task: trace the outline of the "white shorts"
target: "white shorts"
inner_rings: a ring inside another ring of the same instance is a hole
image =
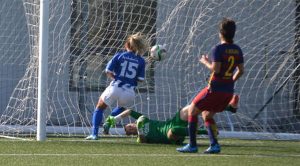
[[[111,82],[110,84],[101,95],[100,97],[101,101],[102,99],[106,105],[111,106],[116,103],[117,103],[118,106],[123,107],[127,107],[132,105],[135,98],[135,94],[134,87],[129,87],[125,85],[125,86],[120,87],[118,86],[119,82]]]

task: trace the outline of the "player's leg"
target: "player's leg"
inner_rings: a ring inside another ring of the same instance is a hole
[[[92,117],[92,126],[93,124],[92,130],[92,134],[85,139],[89,140],[93,140],[98,139],[99,128],[100,124],[102,121],[103,117],[103,113],[107,106],[112,104],[116,102],[118,95],[118,87],[110,85],[110,86],[107,87],[100,97]]]
[[[191,103],[189,108],[188,117],[188,124],[189,140],[189,144],[188,144],[183,147],[175,149],[180,152],[194,153],[198,152],[198,150],[196,140],[197,131],[198,115],[198,111],[199,111],[196,107],[194,103]]]
[[[207,129],[209,138],[210,140],[210,147],[203,153],[219,153],[221,150],[220,146],[217,139],[218,132],[216,123],[214,120],[214,115],[218,112],[222,112],[224,109],[229,103],[233,96],[234,95],[230,93],[218,92],[212,92],[214,93],[210,93],[210,96],[208,102],[208,106],[209,106],[207,110],[202,112],[202,117],[204,121],[204,123]]]
[[[103,113],[105,109],[108,106],[103,102],[104,101],[100,98],[94,112],[93,111],[92,122],[92,126],[93,124],[92,130],[92,134],[85,138],[88,140],[94,140],[98,139],[98,135],[100,123],[102,122],[103,117]]]
[[[191,105],[189,105],[185,106],[185,107],[181,109],[179,115],[180,113],[180,118],[182,121],[186,121],[187,123],[188,119],[188,115],[189,107]]]
[[[122,88],[118,88],[114,91],[116,91],[118,96],[117,99],[117,101],[119,106],[112,111],[112,114],[117,116],[109,116],[106,120],[103,126],[104,130],[103,129],[103,134],[109,134],[109,130],[111,126],[113,126],[120,121],[121,121],[121,119],[126,117],[130,115],[131,110],[128,110],[124,111],[127,106],[132,105],[130,104],[134,101],[135,95],[135,94],[134,90],[130,88],[126,89]]]
[[[201,90],[193,100],[189,107],[188,112],[188,119],[189,137],[189,144],[181,148],[177,148],[177,151],[182,152],[187,152],[191,153],[196,152],[198,151],[197,147],[196,138],[197,132],[198,118],[198,114],[207,107],[207,104],[209,100],[208,98],[209,96],[209,89],[207,88],[205,88]]]
[[[209,140],[210,138],[210,147],[203,153],[219,153],[221,151],[220,146],[218,142],[217,137],[218,133],[217,126],[213,118],[213,117],[215,113],[213,112],[207,111],[203,111],[202,113],[202,117],[204,121],[205,125],[207,129]]]

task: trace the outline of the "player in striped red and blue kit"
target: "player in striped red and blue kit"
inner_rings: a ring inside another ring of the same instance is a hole
[[[135,92],[134,90],[138,83],[138,81],[143,81],[145,78],[145,67],[146,63],[142,55],[146,52],[149,47],[148,43],[144,35],[138,33],[128,37],[125,43],[125,47],[126,51],[117,53],[108,63],[106,69],[106,73],[108,77],[112,79],[112,81],[110,84],[101,95],[98,102],[92,117],[92,134],[85,138],[88,140],[94,140],[98,139],[99,126],[102,121],[103,117],[103,113],[105,109],[113,104],[117,103],[119,109],[129,106],[133,103],[135,96]]]
[[[211,76],[209,80],[208,86],[201,90],[191,103],[188,115],[189,130],[189,134],[190,138],[189,143],[183,147],[177,149],[177,151],[182,152],[194,153],[198,151],[196,140],[196,135],[198,118],[198,114],[202,113],[201,114],[205,125],[207,129],[210,141],[210,145],[208,149],[203,152],[206,153],[219,153],[221,149],[217,139],[217,127],[213,117],[217,113],[223,111],[233,97],[234,89],[234,84],[242,75],[244,71],[244,64],[243,54],[241,48],[237,45],[233,43],[233,39],[235,34],[236,26],[234,21],[225,17],[221,22],[219,26],[219,35],[221,43],[217,45],[212,49],[211,54],[211,60],[209,60],[207,55],[202,55],[199,61],[207,67],[212,72]]]

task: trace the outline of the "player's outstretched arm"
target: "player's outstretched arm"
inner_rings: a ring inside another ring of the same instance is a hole
[[[129,114],[132,118],[137,119],[141,116],[143,116],[143,114],[137,112],[132,110],[131,108],[130,113],[131,114]]]
[[[109,134],[109,131],[112,126],[116,126],[114,125],[116,124],[124,118],[129,116],[130,115],[132,110],[128,109],[127,109],[122,112],[115,116],[114,116],[111,115],[107,117],[104,124],[103,125],[103,134]]]
[[[127,109],[125,110],[118,115],[116,116],[110,116],[106,119],[106,123],[107,123],[111,126],[113,126],[124,118],[128,117],[129,116],[130,116],[135,119],[137,119],[141,116],[143,115],[139,113],[135,111],[134,111],[131,109]]]
[[[135,111],[131,109],[127,109],[115,117],[115,119],[122,119],[126,117],[130,116],[135,119],[138,119],[141,115],[142,117],[142,114]]]

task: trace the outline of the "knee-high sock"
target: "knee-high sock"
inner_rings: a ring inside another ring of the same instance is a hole
[[[97,108],[96,108],[93,114],[92,120],[93,128],[92,132],[94,136],[95,135],[98,136],[99,127],[101,122],[102,122],[103,116],[103,112],[104,110]]]
[[[210,140],[211,145],[214,145],[218,143],[217,138],[217,126],[214,120],[215,119],[208,119],[205,121],[205,125],[207,129],[209,138]]]
[[[111,115],[112,116],[116,116],[123,112],[125,109],[124,107],[116,107],[112,110]]]
[[[189,137],[190,141],[189,142],[190,146],[194,147],[197,146],[196,139],[197,124],[198,120],[198,116],[188,116],[188,123]]]

